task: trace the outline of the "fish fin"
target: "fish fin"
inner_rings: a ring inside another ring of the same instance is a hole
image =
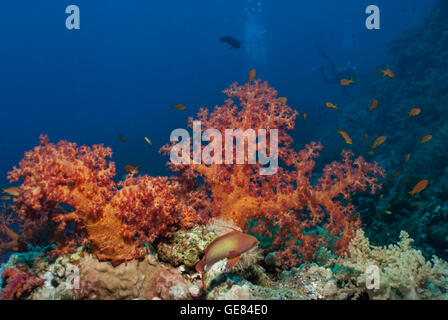
[[[205,279],[205,274],[203,271],[201,274],[203,288],[207,293],[208,291],[208,290],[206,286]]]
[[[229,258],[229,259],[226,265],[226,268],[231,268],[239,261],[240,257],[241,256],[237,256],[233,258]]]

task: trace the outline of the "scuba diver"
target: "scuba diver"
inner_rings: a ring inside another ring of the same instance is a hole
[[[319,44],[315,44],[316,48],[319,53],[328,63],[330,67],[331,73],[330,75],[327,75],[323,66],[319,67],[322,77],[325,83],[330,84],[339,84],[340,80],[344,78],[349,79],[356,78],[357,74],[356,66],[352,65],[351,61],[347,61],[346,66],[339,68],[336,67],[334,63],[326,53],[320,46]]]

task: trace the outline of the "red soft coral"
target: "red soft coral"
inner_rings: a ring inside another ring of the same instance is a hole
[[[24,266],[20,265],[15,268],[8,268],[4,270],[1,276],[6,281],[6,285],[1,291],[0,296],[0,300],[8,300],[19,299],[24,297],[28,294],[34,289],[43,285],[44,281],[38,277],[32,276],[26,272]]]
[[[36,220],[47,226],[51,222],[57,226],[56,239],[60,244],[57,253],[66,253],[70,246],[79,245],[81,241],[88,244],[100,260],[109,260],[114,264],[142,256],[143,251],[139,246],[141,239],[152,240],[158,235],[169,235],[177,222],[179,227],[187,225],[186,221],[194,222],[196,211],[175,194],[176,190],[175,183],[166,178],[151,178],[147,177],[137,178],[130,177],[120,185],[122,189],[117,191],[118,187],[113,180],[115,173],[115,165],[106,159],[112,155],[112,150],[97,144],[90,148],[63,141],[56,144],[50,143],[46,136],[41,136],[40,145],[25,154],[24,160],[7,175],[11,182],[22,180],[19,195],[15,200],[16,210],[23,224]],[[151,231],[150,235],[144,236],[147,231]],[[138,236],[137,242],[132,236]],[[72,207],[69,211],[66,206]]]
[[[354,208],[348,201],[352,192],[366,191],[369,186],[374,193],[379,187],[377,176],[383,176],[385,172],[375,164],[369,164],[360,157],[354,160],[352,152],[344,151],[342,163],[335,162],[327,166],[317,184],[313,185],[311,180],[317,156],[322,148],[320,144],[312,143],[299,152],[294,151],[291,145],[293,140],[286,130],[294,129],[294,121],[298,113],[278,99],[278,93],[265,82],[257,81],[240,86],[235,84],[223,92],[230,97],[223,106],[217,106],[211,114],[207,109],[201,109],[198,115],[202,132],[208,129],[217,129],[224,133],[226,129],[239,129],[243,131],[250,129],[267,129],[266,141],[270,141],[270,129],[278,129],[278,156],[287,168],[279,168],[274,175],[260,176],[261,163],[249,164],[246,155],[245,164],[169,164],[172,170],[178,171],[185,180],[201,177],[209,190],[212,200],[212,213],[214,217],[233,220],[238,226],[244,228],[249,219],[264,217],[264,223],[259,223],[254,231],[275,236],[273,244],[274,248],[283,248],[278,255],[285,265],[294,265],[299,262],[310,261],[315,255],[317,248],[327,243],[327,239],[310,232],[312,228],[324,223],[330,236],[337,237],[336,246],[337,253],[343,252],[360,224],[359,219],[353,218]],[[162,148],[162,152],[170,153],[172,145],[168,145]],[[223,157],[225,152],[225,142],[222,138]],[[269,234],[273,229],[277,230],[275,235]],[[261,147],[258,140],[256,147],[257,151]],[[193,118],[189,125],[193,126]]]

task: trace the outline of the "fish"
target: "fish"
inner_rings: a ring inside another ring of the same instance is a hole
[[[288,100],[287,99],[286,97],[279,97],[278,99],[281,103],[286,104]]]
[[[385,213],[389,215],[390,215],[394,214],[389,210],[385,210]]]
[[[134,166],[129,164],[125,166],[124,171],[125,172],[128,174],[134,172],[139,173],[139,168],[142,166]]]
[[[241,46],[242,41],[237,40],[235,37],[228,35],[226,36],[220,37],[220,42],[222,42],[227,43],[230,47],[235,49],[239,49]]]
[[[411,155],[409,152],[408,154],[406,154],[404,161],[405,165],[406,164],[409,162]]]
[[[119,134],[119,138],[121,142],[125,143],[127,140],[122,134]]]
[[[396,178],[401,175],[402,172],[401,171],[397,171],[391,175],[390,178]]]
[[[420,140],[420,144],[423,144],[431,140],[432,139],[432,135],[426,135]]]
[[[303,119],[306,120],[307,119],[307,115],[305,112],[303,115]]]
[[[332,104],[334,103],[328,102],[325,104],[327,108],[336,109],[338,109],[337,105]]]
[[[173,107],[175,110],[182,111],[186,110],[186,106],[182,104],[175,104]]]
[[[241,255],[251,249],[258,245],[258,240],[254,237],[236,230],[234,230],[217,238],[207,246],[203,257],[195,266],[196,271],[202,273],[202,282],[204,290],[207,290],[204,276],[206,271],[217,262],[225,258],[229,258],[225,268],[231,268],[237,263]]]
[[[375,149],[384,143],[387,139],[387,137],[385,136],[381,136],[377,138],[373,143],[371,147],[372,150]]]
[[[416,116],[420,114],[422,110],[419,108],[414,108],[412,109],[408,112],[407,113],[409,117],[411,117]]]
[[[367,133],[364,133],[365,141],[367,146],[369,146],[369,137]]]
[[[340,80],[340,85],[343,86],[348,86],[353,83],[355,82],[352,77],[352,79],[346,79],[344,78]]]
[[[145,140],[148,144],[152,146],[152,142],[149,138],[145,137],[144,138]]]
[[[349,136],[347,132],[340,130],[336,131],[343,137],[346,143],[352,145],[352,140],[350,136]]]
[[[3,187],[2,192],[3,193],[8,194],[8,195],[16,197],[19,195],[20,188],[18,187],[11,187],[4,189]]]
[[[372,150],[367,153],[369,155],[374,155],[375,154]]]
[[[9,200],[12,198],[9,196],[0,196],[0,200],[5,201]]]
[[[428,187],[429,181],[427,180],[421,180],[421,181],[417,183],[414,187],[412,191],[408,192],[410,195],[414,196],[414,195],[419,193],[426,189],[427,185]]]
[[[378,100],[376,98],[375,101],[374,99],[369,107],[369,111],[371,111],[377,108],[378,104]]]
[[[383,77],[384,77],[388,76],[390,79],[394,79],[395,76],[393,72],[388,68],[384,70],[380,70],[378,71],[383,73]]]
[[[254,69],[252,69],[249,73],[248,81],[249,85],[255,78],[256,74],[256,70]]]

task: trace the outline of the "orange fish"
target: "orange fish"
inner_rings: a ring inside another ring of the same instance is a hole
[[[372,111],[372,110],[377,108],[378,104],[378,100],[376,99],[374,100],[373,100],[371,105],[369,106],[369,110]]]
[[[243,253],[253,248],[258,244],[258,240],[253,236],[234,230],[217,238],[206,247],[204,256],[195,267],[196,271],[202,274],[203,289],[207,291],[205,283],[204,274],[215,263],[225,258],[229,258],[225,268],[231,268],[236,264]]]
[[[352,77],[352,79],[344,79],[346,78],[340,80],[340,85],[343,86],[348,86],[353,83],[355,82]]]
[[[432,135],[426,135],[421,139],[420,144],[423,144],[431,140],[432,139]]]
[[[278,99],[281,103],[286,104],[287,102],[287,98],[285,97],[279,97]]]
[[[405,165],[406,164],[409,162],[411,155],[409,152],[408,154],[406,154],[404,161]]]
[[[393,72],[388,68],[385,70],[378,70],[383,73],[383,77],[387,76],[392,79],[394,79],[395,76]]]
[[[369,146],[369,137],[367,133],[364,134],[366,145]]]
[[[400,171],[398,171],[394,173],[389,177],[393,179],[396,178],[401,175],[402,172]]]
[[[347,132],[340,130],[336,131],[343,137],[346,143],[352,145],[352,140],[350,136],[349,136]]]
[[[10,188],[2,189],[2,192],[7,194],[11,196],[17,197],[19,194],[19,189],[20,191],[19,187],[8,187]]]
[[[176,104],[172,107],[175,109],[179,111],[183,111],[186,110],[186,106],[182,104]]]
[[[371,147],[372,150],[375,149],[381,145],[386,141],[387,137],[385,136],[381,136],[377,138],[373,143]]]
[[[12,198],[9,196],[0,196],[0,200],[5,201],[9,200]]]
[[[419,108],[414,108],[412,109],[408,112],[407,113],[409,117],[416,116],[420,114],[421,113],[421,109]]]
[[[307,119],[307,115],[305,112],[303,115],[303,119],[306,120]]]
[[[334,103],[328,102],[326,103],[326,107],[333,109],[338,109],[337,105],[332,104]]]
[[[254,69],[252,69],[249,74],[248,80],[249,84],[255,79],[256,74],[256,70]]]
[[[428,186],[429,182],[428,180],[421,180],[421,181],[417,183],[414,187],[412,191],[409,192],[409,194],[411,194],[413,196],[418,193],[422,192]]]
[[[129,174],[129,173],[134,172],[139,173],[139,170],[140,166],[134,166],[129,164],[125,166],[124,171],[125,172]]]

